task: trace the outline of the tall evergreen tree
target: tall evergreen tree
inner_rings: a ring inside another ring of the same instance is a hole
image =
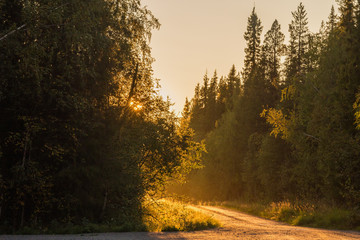
[[[288,80],[297,75],[303,75],[305,70],[304,63],[304,58],[308,41],[308,36],[309,32],[308,27],[308,20],[306,11],[303,4],[301,2],[296,11],[292,12],[293,19],[289,25],[290,41],[288,48],[288,53],[286,63],[287,61],[287,69],[286,71]]]
[[[186,97],[184,106],[183,110],[181,114],[182,114],[182,118],[188,120],[189,120],[191,113],[191,104],[187,97]]]
[[[226,78],[227,91],[226,98],[226,103],[228,108],[231,109],[232,109],[233,105],[234,98],[235,98],[239,95],[240,91],[240,77],[237,72],[234,64],[232,66]]]
[[[334,6],[332,6],[331,9],[330,13],[328,17],[328,21],[326,23],[326,31],[327,35],[328,35],[334,32],[334,31],[337,26],[337,15],[336,15]]]
[[[260,46],[261,39],[260,39],[262,32],[263,28],[261,24],[261,22],[257,15],[255,11],[255,7],[254,7],[250,16],[248,19],[247,28],[247,30],[244,35],[245,41],[246,39],[247,46],[245,49],[245,58],[244,63],[243,76],[245,81],[248,79],[255,69],[258,62],[259,62],[261,49]]]
[[[356,12],[354,0],[340,0],[338,1],[339,5],[339,9],[340,15],[339,24],[342,29],[343,30],[349,33],[354,30],[355,24],[355,10]]]
[[[222,76],[221,75],[218,86],[217,103],[217,109],[218,113],[217,113],[220,117],[226,110],[226,106],[227,92],[227,88],[226,79]]]
[[[212,78],[211,79],[209,89],[208,103],[208,107],[207,118],[209,119],[210,125],[210,130],[212,130],[214,129],[216,120],[217,120],[221,117],[218,115],[218,111],[217,107],[218,107],[217,103],[218,83],[218,78],[216,70],[215,70]]]
[[[266,76],[274,85],[278,85],[280,78],[280,58],[284,55],[286,50],[286,46],[284,43],[285,35],[281,32],[280,25],[276,19],[272,25],[270,30],[265,34],[264,47],[264,51],[266,62],[267,67]]]

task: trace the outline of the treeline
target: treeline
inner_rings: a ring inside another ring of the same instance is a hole
[[[143,201],[146,196],[152,196],[161,191],[168,178],[181,178],[183,173],[198,165],[202,146],[192,141],[192,132],[186,128],[177,128],[175,115],[169,109],[170,103],[163,100],[156,91],[151,68],[152,59],[149,44],[152,29],[160,27],[159,23],[149,10],[141,6],[138,0],[117,0],[113,1],[99,0],[86,1],[80,0],[51,0],[34,1],[6,0],[0,2],[0,212],[0,230],[3,234],[26,226],[34,228],[47,229],[50,224],[78,224],[85,221],[120,225],[125,224],[141,225],[143,213]]]
[[[205,168],[194,172],[188,184],[183,187],[182,191],[198,198],[224,200],[237,198],[250,201],[279,201],[286,200],[295,201],[322,202],[353,207],[360,205],[360,136],[359,132],[360,116],[360,3],[352,0],[340,0],[338,16],[333,7],[327,21],[322,23],[320,31],[316,33],[309,32],[307,13],[302,2],[292,14],[293,18],[289,26],[289,41],[286,46],[279,23],[275,20],[261,41],[263,28],[254,8],[248,20],[247,30],[244,35],[247,45],[245,52],[244,68],[241,72],[241,81],[233,66],[228,76],[217,82],[216,73],[210,82],[205,74],[204,83],[195,88],[195,97],[186,105],[184,117],[189,119],[190,125],[194,130],[198,140],[205,140],[207,153],[203,156]]]

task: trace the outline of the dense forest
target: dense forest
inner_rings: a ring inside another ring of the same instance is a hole
[[[297,201],[328,204],[359,210],[360,197],[360,0],[338,0],[338,11],[333,7],[317,34],[309,31],[307,13],[302,2],[292,13],[293,18],[288,28],[290,41],[285,44],[285,36],[277,19],[263,36],[262,24],[254,8],[249,17],[244,38],[247,44],[243,70],[238,71],[233,64],[227,76],[218,76],[216,71],[210,76],[206,73],[201,84],[196,85],[194,98],[187,100],[180,119],[170,110],[172,104],[159,95],[157,81],[153,76],[150,42],[152,30],[160,28],[160,24],[153,14],[137,0],[30,0],[0,0],[0,232],[14,232],[25,227],[45,229],[52,224],[78,224],[89,222],[122,225],[130,223],[141,225],[146,211],[146,200],[160,197],[167,189],[203,200],[222,200],[237,199],[256,202]],[[175,181],[186,184],[170,188],[168,183]]]
[[[119,225],[129,223],[141,223],[144,212],[143,200],[161,192],[169,178],[181,180],[186,172],[199,167],[200,153],[204,150],[203,145],[192,140],[192,132],[186,125],[178,126],[176,116],[169,110],[171,104],[160,97],[157,91],[157,81],[153,80],[151,64],[153,60],[149,45],[152,30],[159,28],[160,24],[150,11],[141,5],[139,0],[87,0],[40,0],[34,1],[0,0],[0,218],[0,230],[7,232],[28,226],[45,228],[52,222],[77,224],[82,221],[115,223]]]
[[[204,169],[193,171],[187,184],[178,191],[202,200],[222,200],[241,199],[245,201],[261,201],[274,202],[281,201],[322,203],[356,209],[360,203],[360,17],[360,2],[352,0],[338,0],[338,12],[333,6],[327,20],[322,23],[318,33],[309,32],[307,13],[302,2],[292,13],[292,19],[289,25],[289,43],[285,43],[285,36],[278,21],[274,21],[270,29],[263,36],[263,27],[254,7],[249,17],[244,38],[247,44],[243,70],[239,71],[233,66],[228,75],[219,78],[216,72],[210,79],[206,73],[201,84],[196,85],[194,97],[190,101],[186,100],[183,115],[195,133],[195,139],[206,144],[207,153],[202,156]]]

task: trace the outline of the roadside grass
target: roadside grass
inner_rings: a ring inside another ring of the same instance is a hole
[[[267,204],[253,203],[244,203],[240,201],[226,201],[228,202],[217,203],[213,204],[215,205],[237,210],[242,212],[272,220],[284,222],[292,225],[319,228],[345,230],[353,230],[360,231],[360,214],[359,210],[352,210],[335,207],[331,207],[326,205],[322,205],[316,206],[312,204],[293,204],[288,201]]]
[[[23,235],[46,234],[75,234],[92,233],[115,232],[122,232],[147,231],[151,232],[172,231],[192,231],[209,229],[219,227],[220,223],[211,217],[188,206],[180,202],[162,199],[163,200],[146,200],[143,205],[144,205],[142,221],[129,221],[122,220],[121,222],[113,221],[101,224],[90,222],[88,219],[84,218],[79,223],[75,224],[71,222],[67,223],[62,223],[54,220],[45,226],[26,226],[14,232],[11,227],[4,225],[0,227],[0,234],[19,234]]]
[[[146,231],[146,226],[141,222],[137,222],[137,223],[130,221],[121,224],[113,222],[101,223],[94,223],[85,218],[83,218],[80,223],[75,223],[69,222],[67,223],[59,222],[55,220],[51,221],[49,224],[41,226],[25,226],[15,231],[13,231],[11,227],[5,226],[7,225],[0,226],[0,234],[7,234],[26,235],[57,234],[76,234],[93,233],[116,232]]]
[[[106,224],[90,223],[90,222],[79,224],[68,223],[64,224],[53,221],[49,227],[41,228],[29,227],[27,226],[15,232],[15,234],[22,235],[48,234],[78,234],[93,233],[116,232],[139,231],[145,231],[145,226],[138,225],[132,224],[126,224],[118,225]]]
[[[157,232],[162,231],[192,231],[209,229],[219,227],[220,223],[215,219],[203,213],[193,209],[179,202],[172,201],[163,199],[163,200],[156,201],[151,203],[147,206],[147,211],[144,217],[144,222],[148,230]]]

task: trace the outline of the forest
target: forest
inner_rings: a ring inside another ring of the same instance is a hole
[[[337,12],[333,6],[327,20],[322,22],[320,30],[315,33],[309,31],[306,7],[301,3],[292,13],[292,20],[288,26],[289,42],[285,44],[285,36],[278,21],[274,21],[270,29],[263,35],[263,27],[254,7],[249,17],[244,38],[247,44],[245,51],[244,68],[240,71],[232,66],[228,75],[219,77],[216,70],[212,76],[204,75],[202,83],[196,86],[194,96],[190,101],[186,99],[183,115],[195,133],[195,141],[206,143],[206,152],[202,157],[204,168],[191,172],[189,182],[176,192],[189,195],[197,199],[220,201],[238,199],[249,202],[282,202],[280,201],[319,203],[356,210],[360,204],[360,27],[360,1],[346,0],[339,0]]]
[[[76,0],[41,0],[37,1],[1,0],[0,5],[0,208],[0,232],[11,232],[24,227],[45,228],[52,224],[91,222],[101,223],[141,225],[144,209],[144,199],[153,197],[162,191],[168,179],[182,179],[185,173],[200,166],[200,154],[204,149],[203,145],[192,140],[192,131],[183,127],[179,129],[175,115],[170,109],[170,102],[163,100],[158,93],[157,82],[153,77],[151,64],[153,60],[149,45],[152,30],[160,27],[159,21],[137,0],[94,0],[90,1]]]
[[[263,35],[263,27],[254,7],[249,17],[244,38],[247,44],[245,51],[244,68],[240,71],[232,66],[227,76],[218,76],[216,70],[211,77],[206,73],[201,84],[196,85],[193,99],[186,99],[182,116],[178,118],[171,108],[171,102],[162,98],[159,93],[158,82],[153,75],[150,43],[152,32],[160,27],[158,19],[138,0],[30,0],[0,0],[0,232],[14,232],[25,227],[47,229],[50,225],[94,223],[140,226],[147,211],[146,200],[160,198],[168,191],[186,195],[199,200],[220,201],[238,199],[255,202],[278,202],[282,201],[322,203],[359,211],[360,198],[360,0],[338,0],[338,12],[333,6],[327,20],[323,22],[319,31],[315,33],[309,31],[307,13],[302,2],[292,13],[293,18],[288,28],[290,39],[287,44],[279,22],[275,20],[269,30]],[[175,182],[177,187],[168,187]]]

